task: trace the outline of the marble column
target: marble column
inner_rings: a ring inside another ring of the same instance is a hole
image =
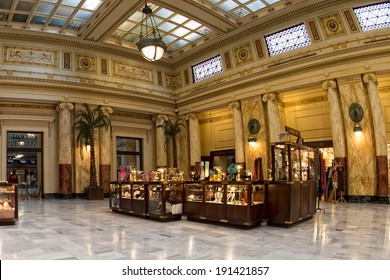
[[[336,162],[340,165],[344,167],[343,178],[344,183],[345,181],[345,188],[343,189],[339,188],[337,195],[341,195],[344,196],[348,194],[348,175],[346,149],[346,139],[345,132],[343,124],[342,112],[338,90],[336,81],[332,80],[328,80],[322,83],[322,87],[327,93],[328,100],[329,106],[329,112],[331,121],[332,137],[333,142],[334,158]]]
[[[59,150],[59,194],[64,197],[72,197],[72,134],[73,128],[71,116],[71,111],[74,110],[74,105],[71,103],[64,102],[59,104],[58,104],[56,108],[59,113],[59,125],[58,123],[59,131],[59,144],[58,142]]]
[[[335,158],[346,158],[346,144],[344,128],[342,119],[342,114],[338,91],[337,87],[337,83],[333,80],[329,80],[322,83],[322,87],[327,93],[328,100],[329,106],[329,111],[331,122],[332,135],[334,154]]]
[[[103,188],[105,193],[109,193],[109,187],[111,179],[111,160],[112,162],[111,129],[109,128],[100,128],[99,135],[100,133],[100,183]],[[102,110],[106,116],[108,116],[113,113],[113,108],[106,106],[101,106]]]
[[[167,168],[167,161],[166,140],[166,136],[165,136],[163,128],[157,126],[165,124],[163,123],[168,120],[168,116],[161,114],[159,114],[154,116],[152,120],[156,123],[156,164],[157,168]]]
[[[366,73],[368,74],[363,75],[363,82],[365,83],[370,103],[370,106],[372,115],[375,145],[376,161],[377,184],[377,188],[376,192],[378,197],[388,197],[388,167],[387,152],[386,133],[385,120],[380,99],[377,86],[377,79],[375,74],[371,73]]]
[[[279,139],[279,135],[282,130],[281,127],[280,122],[280,118],[278,106],[278,98],[277,93],[268,93],[264,95],[263,95],[262,99],[264,103],[266,103],[267,109],[268,123],[270,144],[281,141]]]
[[[236,101],[229,104],[229,109],[232,110],[233,114],[233,124],[235,140],[235,160],[237,165],[241,165],[242,167],[242,171],[246,170],[245,161],[245,155],[244,136],[243,127],[242,114],[241,109],[240,102]]]
[[[200,162],[201,158],[201,147],[200,143],[199,124],[199,114],[197,113],[190,113],[185,116],[186,121],[187,119],[188,121],[189,128],[190,150],[190,163],[192,170],[194,170],[195,164],[196,162]]]

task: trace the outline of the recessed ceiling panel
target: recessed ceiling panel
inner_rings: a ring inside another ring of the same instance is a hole
[[[67,31],[66,35],[72,35],[77,36],[79,31],[83,26],[102,5],[107,0],[0,0],[0,8],[2,16],[0,24],[18,23],[12,26],[15,28],[19,27],[24,28],[30,24],[35,25],[41,25],[45,27],[44,29],[39,29],[52,33]]]
[[[201,39],[205,36],[213,31],[211,28],[185,15],[181,14],[166,7],[162,7],[150,2],[147,3],[152,10],[157,29],[168,48],[168,52],[173,52],[189,44]],[[122,41],[130,42],[134,49],[136,48],[136,44],[139,40],[140,29],[143,16],[142,10],[144,7],[144,2],[137,10],[127,17],[126,20],[122,21],[117,28],[106,40],[107,43],[118,44]],[[143,35],[146,32],[151,33],[150,19],[148,22],[148,32],[143,27]]]

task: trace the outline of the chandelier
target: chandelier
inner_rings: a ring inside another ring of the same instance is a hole
[[[163,56],[164,52],[167,48],[161,37],[161,36],[156,26],[156,22],[154,18],[152,13],[152,9],[148,6],[145,0],[145,6],[142,10],[143,16],[141,24],[140,39],[136,44],[145,59],[149,61],[154,61],[158,60]],[[148,20],[150,24],[148,26]]]

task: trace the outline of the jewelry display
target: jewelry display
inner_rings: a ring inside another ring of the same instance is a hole
[[[222,201],[223,193],[219,191],[215,193],[214,196],[215,200],[213,200],[217,203],[221,203]]]

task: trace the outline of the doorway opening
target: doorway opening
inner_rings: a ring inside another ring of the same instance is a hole
[[[43,198],[43,132],[31,132],[9,131],[7,133],[7,172],[8,176],[15,171],[17,178],[17,183],[19,187],[19,196],[23,199],[34,198]]]

